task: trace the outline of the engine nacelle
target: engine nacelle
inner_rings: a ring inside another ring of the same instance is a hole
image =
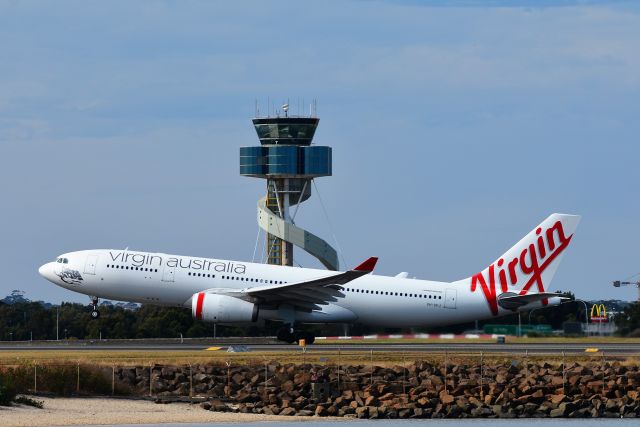
[[[229,296],[202,292],[193,295],[192,300],[192,314],[196,319],[209,322],[220,323],[251,322],[255,322],[258,318],[258,306],[253,303]]]

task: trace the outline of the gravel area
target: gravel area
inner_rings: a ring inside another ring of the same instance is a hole
[[[290,417],[271,416],[256,414],[228,413],[219,413],[203,410],[199,405],[184,403],[158,404],[150,401],[100,398],[50,398],[36,397],[35,399],[44,401],[44,409],[20,405],[12,407],[0,407],[0,425],[6,427],[95,425],[112,424],[141,424],[174,423],[244,422],[261,421],[281,421],[285,419],[291,421]]]

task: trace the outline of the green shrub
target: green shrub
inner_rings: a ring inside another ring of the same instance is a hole
[[[0,368],[0,378],[4,378],[11,387],[13,395],[33,393],[33,388],[35,384],[38,393],[49,393],[60,396],[81,395],[112,395],[112,367],[107,367],[84,365],[78,365],[59,365],[41,366],[25,365]],[[133,391],[127,386],[116,383],[113,392],[118,395],[130,395]],[[37,371],[37,386],[34,381],[34,375]],[[78,382],[78,367],[80,376]]]
[[[0,378],[0,405],[7,406],[11,404],[14,400],[16,395],[16,391],[14,386],[10,378],[6,376],[2,375]]]

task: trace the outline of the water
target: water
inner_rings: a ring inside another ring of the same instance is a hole
[[[353,423],[360,427],[378,427],[388,425],[401,425],[405,426],[428,423],[437,427],[452,427],[463,425],[477,427],[496,427],[519,427],[523,425],[530,427],[603,427],[607,424],[614,423],[620,427],[629,427],[638,425],[638,420],[630,418],[626,419],[599,418],[573,419],[465,419],[425,419],[403,420],[357,420],[351,419],[335,420],[310,419],[305,417],[297,421],[265,421],[230,423],[215,423],[151,424],[119,425],[117,427],[148,427],[160,425],[164,427],[209,427],[213,425],[217,427],[238,427],[245,426],[249,427],[268,426],[299,427],[302,422],[310,427],[339,427],[344,423]]]

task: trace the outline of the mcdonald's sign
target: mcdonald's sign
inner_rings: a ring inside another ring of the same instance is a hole
[[[605,323],[609,321],[607,313],[606,308],[603,304],[593,304],[591,308],[590,319],[591,323]]]

